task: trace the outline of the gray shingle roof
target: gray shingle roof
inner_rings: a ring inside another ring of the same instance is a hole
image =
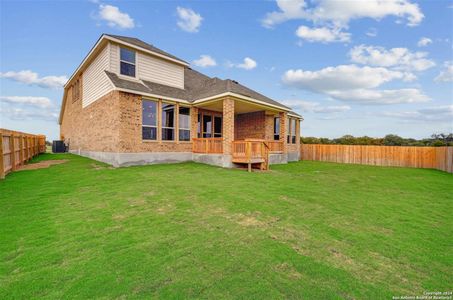
[[[186,67],[184,71],[184,89],[177,88],[164,85],[153,82],[143,80],[139,81],[135,81],[121,78],[113,72],[105,71],[108,76],[114,85],[119,88],[140,92],[185,100],[192,102],[201,99],[229,92],[252,98],[268,104],[277,106],[286,109],[290,109],[282,104],[269,98],[230,79],[223,80],[216,77],[214,78],[209,77],[190,68]]]
[[[142,48],[151,51],[168,57],[182,62],[188,64],[187,62],[183,60],[156,47],[141,40],[136,38],[123,36],[108,34],[103,34],[105,35],[122,41]]]

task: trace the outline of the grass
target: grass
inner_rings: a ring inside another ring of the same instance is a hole
[[[377,167],[314,162],[301,162],[273,167],[268,173],[250,173],[240,170],[231,170],[193,163],[145,166],[113,169],[101,163],[68,154],[53,155],[45,154],[35,160],[69,159],[68,163],[44,169],[12,173],[0,183],[0,294],[2,299],[61,298],[236,298],[390,299],[394,295],[421,295],[426,291],[449,291],[453,286],[453,175],[434,170]]]

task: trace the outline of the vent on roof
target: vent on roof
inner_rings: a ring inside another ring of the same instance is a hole
[[[235,80],[231,80],[233,83],[238,84],[240,84]]]

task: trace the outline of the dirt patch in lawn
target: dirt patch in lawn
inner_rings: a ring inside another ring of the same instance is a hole
[[[69,160],[45,160],[47,161],[43,161],[35,163],[24,165],[19,167],[16,171],[31,170],[47,168],[51,166],[52,165],[62,164],[67,162]]]

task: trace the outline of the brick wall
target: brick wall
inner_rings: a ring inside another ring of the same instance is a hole
[[[234,134],[235,140],[242,140],[247,138],[264,139],[265,137],[265,111],[259,111],[257,112],[253,112],[249,113],[239,114],[235,116],[234,130],[235,130]]]
[[[192,146],[191,142],[165,141],[160,141],[160,130],[158,130],[158,140],[154,141],[142,141],[142,96],[121,92],[120,95],[120,130],[119,134],[120,138],[120,152],[192,152]],[[175,136],[178,135],[178,129],[175,121]],[[161,100],[159,100],[159,107],[161,107]],[[160,123],[160,112],[158,119]],[[177,119],[177,113],[174,118]]]
[[[82,110],[82,96],[77,100],[73,101],[72,96],[72,87],[69,87],[66,94],[65,110],[60,128],[60,137],[64,139],[69,145],[70,150],[80,150],[114,152],[118,151],[119,147],[119,92],[113,91],[105,95],[87,107]]]
[[[223,145],[224,154],[232,154],[231,144],[234,139],[235,126],[234,117],[234,110],[235,104],[233,99],[229,98],[225,98],[223,101],[223,124],[222,128],[223,132],[222,135],[224,140]]]

